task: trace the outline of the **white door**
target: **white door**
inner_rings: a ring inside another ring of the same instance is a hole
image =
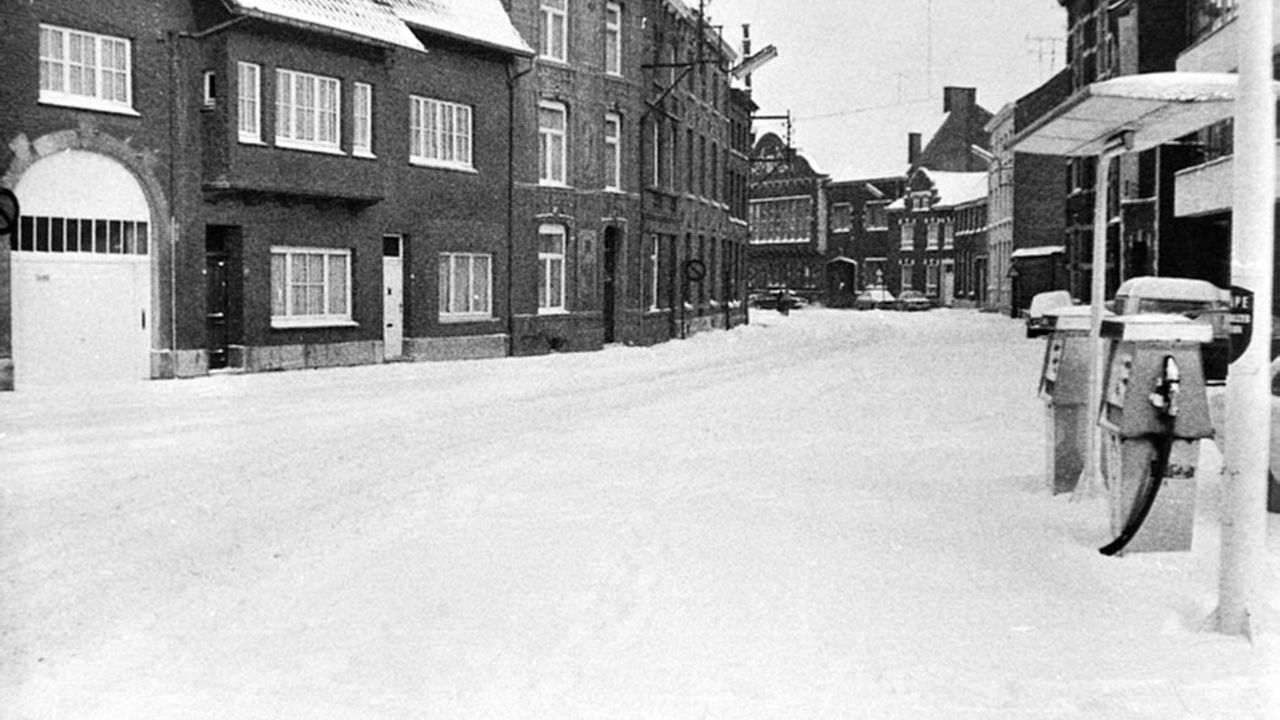
[[[147,379],[150,375],[150,355],[153,320],[151,316],[150,208],[139,182],[122,164],[102,154],[70,149],[41,159],[24,172],[16,187],[23,214],[12,259],[13,347],[15,384],[20,391],[24,386]]]
[[[955,297],[955,285],[954,264],[944,264],[942,267],[942,293],[941,291],[942,304],[949,307],[953,305]]]
[[[402,240],[399,236],[387,236],[383,238],[384,252],[384,306],[383,311],[384,333],[384,358],[390,360],[403,356],[403,277]]]

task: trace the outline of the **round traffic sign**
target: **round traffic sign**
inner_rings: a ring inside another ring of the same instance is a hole
[[[14,231],[18,225],[19,213],[19,204],[16,195],[10,190],[6,188],[0,188],[0,235],[6,235]]]
[[[700,282],[706,277],[707,269],[705,263],[698,259],[691,259],[684,262],[684,271],[686,279],[693,282]]]

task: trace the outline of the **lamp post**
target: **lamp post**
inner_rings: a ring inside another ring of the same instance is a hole
[[[1224,497],[1219,584],[1218,630],[1225,634],[1251,636],[1258,632],[1258,615],[1266,606],[1259,587],[1265,561],[1266,531],[1266,493],[1270,448],[1270,359],[1276,187],[1275,98],[1272,81],[1273,23],[1273,0],[1241,0],[1238,8],[1239,46],[1239,87],[1235,107],[1234,200],[1232,224],[1232,283],[1244,292],[1232,292],[1240,299],[1234,313],[1251,312],[1254,318],[1245,351],[1229,365],[1226,400],[1226,446],[1224,454]]]

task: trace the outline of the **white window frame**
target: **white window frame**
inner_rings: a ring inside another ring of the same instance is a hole
[[[614,113],[606,113],[604,120],[604,130],[605,170],[604,186],[606,190],[621,191],[623,174],[621,145],[622,131],[622,118],[620,114]]]
[[[943,225],[943,249],[954,249],[955,231],[955,226],[950,222],[945,222]]]
[[[901,263],[900,272],[900,293],[905,291],[914,289],[914,263],[909,261]]]
[[[39,103],[49,104],[117,114],[138,115],[132,106],[132,43],[129,39],[81,31],[55,25],[39,24]]]
[[[941,237],[943,233],[943,227],[941,222],[933,222],[926,226],[926,249],[931,250],[938,250],[941,244]]]
[[[542,100],[539,104],[538,132],[539,136],[539,184],[546,185],[567,186],[568,154],[568,109],[563,103]],[[560,128],[551,127],[543,123],[544,111],[557,114],[560,119]]]
[[[336,78],[282,68],[276,68],[276,112],[277,116],[275,144],[280,147],[341,155],[341,82]]]
[[[271,266],[272,328],[287,328],[335,326],[355,326],[352,311],[352,251],[347,249],[283,246],[272,246],[271,251]],[[322,287],[322,312],[297,312],[298,296],[295,275],[296,264],[303,257],[323,257],[321,278],[310,283]],[[335,259],[341,259],[343,266],[340,286],[335,271]],[[340,303],[340,308],[334,310],[334,303]]]
[[[540,0],[540,14],[541,26],[539,54],[541,58],[561,63],[568,63],[568,5],[571,0]]]
[[[416,165],[474,172],[473,148],[473,108],[468,105],[426,97],[410,96],[410,162]]]
[[[210,70],[203,73],[203,105],[210,108],[217,106],[217,75],[215,71]]]
[[[243,143],[261,144],[261,66],[246,62],[237,62],[237,98],[238,132],[239,141]]]
[[[352,154],[360,157],[371,158],[376,157],[373,152],[373,86],[367,83],[357,82],[353,84],[352,102],[353,106]]]
[[[566,298],[567,294],[567,231],[564,225],[547,223],[539,226],[538,249],[539,272],[538,309],[539,314],[562,314],[567,312]],[[558,238],[559,251],[548,251],[543,248],[543,236],[554,236]],[[559,281],[557,287],[556,276],[557,269]]]
[[[491,253],[458,253],[450,252],[439,254],[439,304],[438,311],[441,322],[487,320],[492,318],[492,296],[493,290],[492,275],[493,261]],[[459,307],[454,293],[464,281],[466,286],[465,307]],[[477,294],[477,279],[483,282],[482,290]]]
[[[900,250],[914,251],[914,223],[910,222],[902,222],[900,226]]]
[[[605,8],[604,64],[606,74],[620,78],[623,74],[622,67],[622,5],[615,2],[607,2]]]

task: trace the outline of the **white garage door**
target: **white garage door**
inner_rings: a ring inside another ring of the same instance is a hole
[[[128,169],[108,157],[84,151],[68,151],[41,159],[25,172],[15,190],[21,205],[22,217],[12,256],[13,342],[15,385],[20,391],[24,386],[145,379],[150,376],[151,316],[150,212],[143,191]]]

